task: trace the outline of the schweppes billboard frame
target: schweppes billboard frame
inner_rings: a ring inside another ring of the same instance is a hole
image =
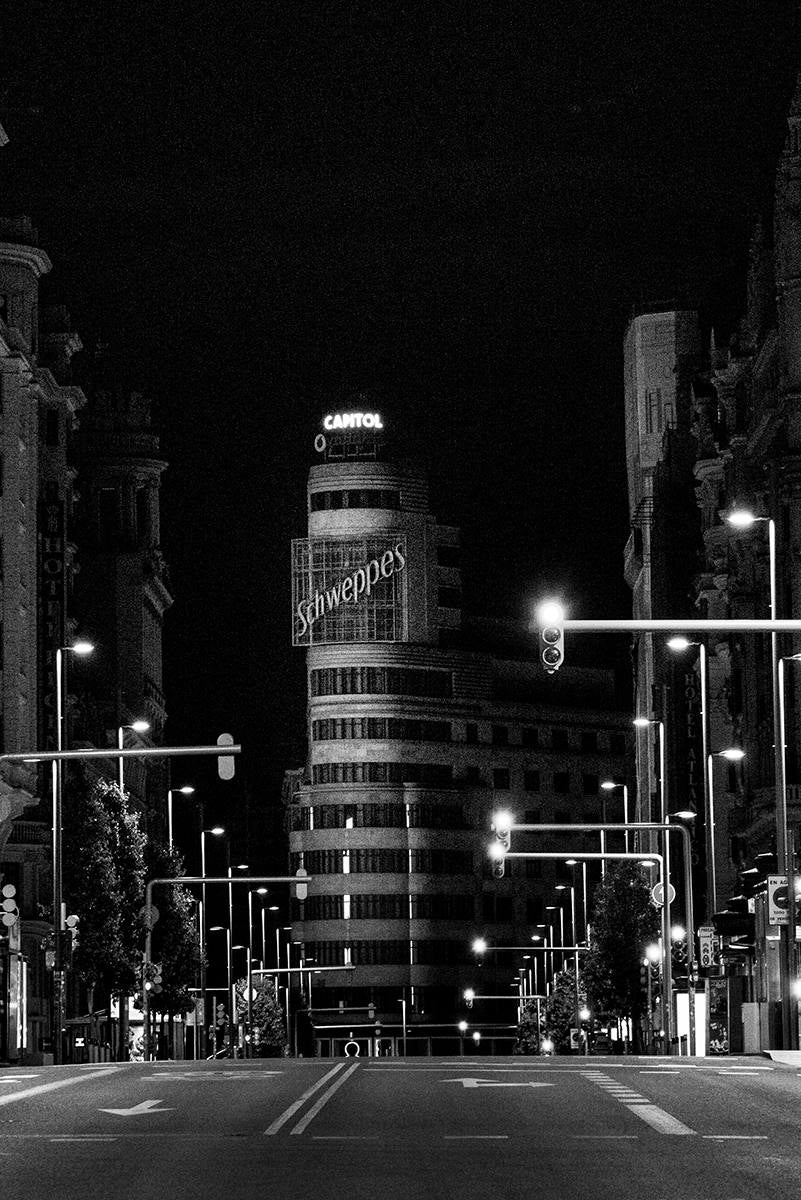
[[[293,628],[292,641],[295,646],[360,642],[394,642],[407,640],[407,601],[405,584],[407,559],[406,539],[396,534],[341,538],[294,539],[292,543],[293,570],[292,575]],[[362,620],[349,621],[354,609],[362,610]]]

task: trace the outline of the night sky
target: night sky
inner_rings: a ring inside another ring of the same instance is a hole
[[[30,213],[55,269],[43,287],[44,302],[66,302],[87,346],[107,343],[127,383],[150,394],[166,460],[161,526],[177,602],[168,617],[165,648],[170,741],[205,742],[227,729],[244,742],[249,758],[229,792],[206,780],[210,808],[275,801],[282,767],[302,762],[305,729],[304,656],[290,647],[290,538],[305,534],[305,481],[321,414],[364,391],[402,449],[427,467],[437,516],[462,527],[465,604],[471,612],[523,621],[532,598],[554,589],[571,598],[573,616],[627,615],[630,599],[621,574],[627,529],[621,342],[632,304],[694,299],[724,341],[744,300],[744,266],[751,218],[768,195],[795,73],[801,62],[790,0],[510,3],[261,3],[26,2],[5,19],[0,120],[11,140],[0,153],[3,213]]]

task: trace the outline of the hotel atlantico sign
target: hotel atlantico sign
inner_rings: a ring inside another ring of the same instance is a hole
[[[375,536],[356,539],[297,539],[293,541],[293,644],[298,646],[339,642],[392,642],[406,640],[406,597],[404,579],[407,558],[405,540],[389,536]]]

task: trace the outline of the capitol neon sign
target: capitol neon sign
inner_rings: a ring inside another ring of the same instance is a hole
[[[326,415],[322,422],[323,428],[327,431],[345,429],[368,429],[383,430],[383,423],[380,413],[369,413],[355,412],[353,413],[339,413]]]
[[[405,569],[406,561],[402,543],[398,543],[392,548],[387,550],[378,558],[373,559],[336,584],[323,591],[317,591],[311,599],[297,604],[296,614],[301,624],[297,637],[302,638],[311,627],[315,621],[338,608],[343,603],[356,604],[363,595],[369,597],[374,585],[383,579],[388,579]]]

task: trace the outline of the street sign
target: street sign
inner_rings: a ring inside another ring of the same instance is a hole
[[[138,918],[145,927],[152,929],[155,924],[159,919],[160,915],[159,911],[155,905],[151,904],[148,910],[148,906],[142,906],[138,913]],[[149,923],[148,920],[148,912],[149,914]]]
[[[714,926],[701,926],[698,928],[699,950],[699,966],[705,968],[709,968],[713,966],[715,961],[716,941]]]
[[[789,921],[789,905],[788,884],[787,875],[768,875],[767,880],[768,908],[768,923],[774,925],[787,925]]]
[[[653,901],[657,906],[662,907],[664,900],[664,886],[661,882],[654,885],[651,890],[651,897]],[[676,889],[672,883],[668,885],[668,895],[669,903],[672,904],[676,897]]]

